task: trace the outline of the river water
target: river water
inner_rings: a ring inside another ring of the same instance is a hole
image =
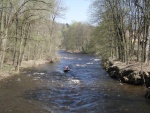
[[[144,98],[145,90],[145,86],[138,86],[123,84],[118,81],[111,79],[105,71],[100,65],[101,60],[92,55],[68,53],[63,51],[58,51],[61,57],[60,61],[54,64],[47,64],[41,65],[36,68],[22,70],[20,74],[12,77],[5,80],[1,81],[0,86],[0,113],[150,113],[150,101]],[[67,64],[71,69],[71,71],[67,73],[63,73],[63,69]]]

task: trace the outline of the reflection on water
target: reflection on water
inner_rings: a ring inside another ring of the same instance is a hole
[[[90,55],[77,54],[73,54],[67,53],[60,51],[61,61],[55,64],[49,65],[51,64],[45,64],[40,66],[35,69],[29,69],[23,70],[19,76],[15,76],[4,81],[0,82],[0,113],[61,113],[121,113],[150,113],[149,105],[150,107],[150,102],[144,98],[145,91],[144,86],[134,86],[123,84],[119,82],[109,78],[106,72],[101,68],[100,63],[100,59]],[[63,73],[63,69],[67,64],[71,69],[71,71],[67,73]]]

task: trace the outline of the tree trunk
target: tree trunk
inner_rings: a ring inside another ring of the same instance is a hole
[[[14,45],[14,49],[13,58],[13,65],[15,65],[16,59],[17,49],[18,37],[18,19],[16,17],[16,25],[15,38],[14,43],[15,41]]]
[[[27,31],[25,32],[27,32],[25,37],[23,46],[21,55],[20,60],[20,65],[21,65],[23,58],[25,50],[27,43],[28,39],[30,36],[30,29],[31,31],[30,27],[30,23],[27,28]]]
[[[150,51],[150,25],[148,29],[147,39],[146,52],[146,56],[145,63],[148,64],[149,64]]]
[[[2,50],[1,55],[1,61],[0,68],[4,67],[3,66],[4,61],[6,52],[7,42],[7,31],[9,30],[5,29],[4,33],[1,38],[2,38],[1,47],[1,52]]]
[[[25,26],[22,26],[21,29],[21,33],[19,45],[18,49],[18,53],[16,67],[16,71],[19,72],[20,64],[21,55],[22,51],[22,47],[24,35],[24,31],[25,27],[24,29]]]
[[[1,40],[1,48],[0,61],[0,68],[4,67],[3,66],[4,59],[5,53],[5,52],[6,46],[5,48],[7,40],[6,38],[6,34],[4,33],[5,29],[4,28],[5,24],[4,26],[5,22],[5,18],[4,20],[5,16],[5,12],[4,8],[5,4],[4,6],[4,1],[2,0],[2,4],[1,8],[2,6],[1,13],[1,20],[0,24],[1,22],[0,27],[0,34],[1,38],[0,36]]]

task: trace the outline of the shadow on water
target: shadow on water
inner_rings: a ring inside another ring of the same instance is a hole
[[[150,102],[144,98],[145,91],[144,86],[134,86],[123,84],[119,82],[109,78],[106,72],[101,68],[100,63],[100,59],[96,58],[95,56],[82,54],[73,54],[60,51],[61,58],[60,62],[53,64],[47,64],[41,65],[36,68],[30,69],[24,69],[19,76],[14,76],[0,83],[0,113],[61,113],[121,113],[150,113],[149,105],[150,107]],[[63,69],[67,65],[71,68],[71,72],[65,73],[64,74]]]

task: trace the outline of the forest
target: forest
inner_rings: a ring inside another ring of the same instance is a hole
[[[91,13],[93,18],[93,21],[98,23],[98,25],[95,29],[92,36],[93,50],[106,58],[110,57],[114,58],[114,57],[119,60],[128,64],[131,61],[140,62],[148,64],[149,63],[150,55],[150,26],[149,28],[150,22],[150,1],[148,0],[104,0],[98,1],[100,0],[95,0],[92,4],[91,8],[93,12]]]
[[[62,26],[61,24],[57,24],[56,19],[57,18],[61,18],[62,14],[63,16],[63,11],[65,11],[65,7],[63,7],[61,1],[53,0],[0,0],[0,68],[1,72],[7,70],[5,71],[10,70],[15,67],[15,71],[19,71],[19,69],[23,61],[43,59],[52,59],[56,57],[56,50],[57,50],[61,40],[61,32]]]
[[[95,54],[100,56],[104,59],[108,59],[109,57],[114,58],[118,60],[127,64],[131,62],[139,62],[149,64],[150,56],[150,4],[150,0],[96,0],[92,1],[88,11],[90,23],[74,22],[71,24],[65,24],[57,23],[56,18],[62,18],[66,9],[61,0],[0,0],[0,71],[8,70],[14,67],[16,71],[18,71],[23,61],[43,59],[53,59],[58,56],[56,53],[58,49],[64,49],[68,51]]]

